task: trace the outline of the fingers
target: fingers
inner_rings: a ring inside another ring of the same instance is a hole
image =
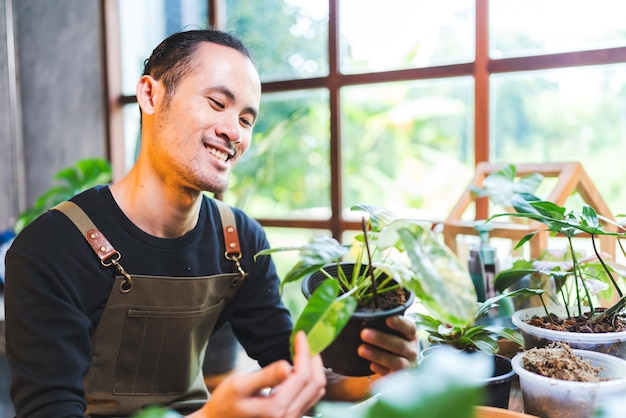
[[[311,356],[306,336],[302,331],[296,334],[294,345],[294,370],[286,381],[274,390],[272,392],[272,396],[279,391],[284,392],[288,391],[292,394],[284,394],[296,408],[300,408],[303,413],[311,408],[321,399],[325,392],[326,377],[320,355]]]
[[[241,390],[243,395],[255,395],[259,393],[264,389],[271,388],[285,381],[289,376],[292,370],[292,366],[285,360],[281,360],[271,364],[254,373],[247,375],[248,379],[247,379],[245,391]]]
[[[256,372],[246,375],[233,375],[222,382],[212,394],[212,399],[193,417],[213,417],[226,418],[235,417],[242,418],[246,417],[269,418],[300,418],[316,404],[325,393],[326,377],[320,356],[311,356],[306,338],[303,333],[296,336],[294,350],[294,366],[285,361],[279,361],[271,364]],[[266,395],[260,393],[263,389],[272,387],[271,391]]]
[[[395,316],[387,318],[386,323],[390,328],[395,330],[402,334],[407,341],[413,341],[417,339],[417,329],[415,323],[411,320],[406,317],[402,316]]]
[[[401,337],[372,329],[364,329],[361,333],[361,339],[368,344],[359,346],[358,352],[360,356],[369,360],[373,363],[371,366],[372,371],[382,375],[388,374],[390,372],[410,367],[417,360],[417,337],[415,325],[408,319],[400,316],[396,316],[387,319],[387,325],[392,329],[399,332],[404,337]]]

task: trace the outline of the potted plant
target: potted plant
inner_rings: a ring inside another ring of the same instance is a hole
[[[509,358],[498,353],[500,349],[500,342],[504,340],[511,342],[515,347],[521,347],[524,341],[518,332],[505,326],[478,322],[483,318],[506,298],[525,293],[540,293],[542,290],[521,289],[511,293],[497,295],[479,304],[474,283],[465,265],[461,263],[456,255],[428,228],[421,230],[413,230],[405,229],[400,231],[407,254],[411,261],[412,268],[421,285],[415,292],[422,306],[422,310],[412,314],[418,327],[426,333],[428,341],[433,347],[448,346],[467,352],[490,356],[494,373],[482,383],[488,388],[482,404],[504,408],[508,406],[511,382],[515,375],[511,367]],[[422,350],[422,358],[424,353],[432,349]]]
[[[416,299],[409,283],[416,281],[413,272],[399,260],[402,249],[400,239],[395,231],[403,225],[412,225],[418,221],[396,219],[394,214],[387,209],[369,205],[354,205],[351,210],[363,211],[370,215],[367,220],[363,219],[361,233],[349,244],[342,244],[333,238],[319,237],[299,246],[271,248],[257,253],[257,257],[281,251],[299,251],[299,260],[286,275],[281,284],[281,288],[289,283],[301,281],[302,290],[308,300],[306,305],[296,322],[292,336],[299,330],[305,330],[312,353],[321,353],[325,365],[340,374],[352,376],[364,376],[373,374],[367,361],[358,356],[357,348],[361,341],[359,335],[362,328],[388,329],[385,324],[385,317],[402,314]]]
[[[368,246],[371,250],[369,259],[376,259],[375,269],[397,279],[398,283],[415,294],[421,307],[427,314],[418,315],[418,325],[429,326],[441,333],[432,333],[432,341],[450,343],[454,340],[460,348],[471,348],[491,354],[498,351],[497,337],[504,337],[521,344],[522,338],[514,331],[504,327],[475,324],[476,320],[495,307],[500,300],[508,295],[499,296],[482,304],[478,303],[475,288],[467,269],[444,243],[434,234],[430,223],[407,219],[395,219],[389,211],[368,206],[359,205],[352,208],[366,211],[371,214],[365,232],[356,239],[359,244],[355,266],[362,266],[363,254],[368,254]],[[339,261],[348,251],[351,246],[345,246],[331,239],[317,239],[304,246],[279,248],[267,250],[261,254],[269,254],[276,251],[300,250],[300,260],[286,276],[284,283],[305,278],[306,283],[311,277],[328,276],[312,295],[297,322],[295,329],[304,329],[315,352],[325,352],[326,346],[333,340],[340,321],[347,321],[352,314],[352,310],[344,307],[349,304],[356,306],[356,302],[347,302],[353,296],[339,296],[341,279],[333,280],[344,267]],[[507,357],[499,360],[505,364],[509,378],[513,376]],[[360,279],[344,280],[352,284],[359,283]],[[358,338],[352,336],[351,341],[358,343]],[[531,290],[522,290],[518,293],[528,292]]]
[[[624,233],[606,231],[601,223],[601,219],[592,207],[584,204],[581,211],[571,211],[552,202],[542,200],[531,194],[523,193],[512,196],[510,204],[517,212],[496,214],[489,219],[505,216],[528,219],[543,223],[552,235],[558,234],[566,238],[568,258],[567,263],[540,263],[536,260],[516,262],[512,268],[499,272],[495,279],[495,288],[502,292],[526,277],[546,276],[551,278],[554,291],[546,293],[548,301],[540,294],[541,307],[518,309],[512,318],[515,325],[519,327],[524,337],[526,348],[543,346],[554,341],[567,341],[574,348],[585,349],[603,352],[626,358],[626,323],[622,312],[626,302],[618,281],[622,277],[623,268],[609,261],[597,248],[596,239],[599,235],[612,235],[618,238],[619,248],[624,252],[620,239]],[[594,252],[593,256],[585,258],[580,256],[573,243],[575,236],[583,233],[588,234]],[[607,309],[598,307],[597,291],[608,287],[617,293],[617,302]],[[533,231],[518,242],[515,248],[519,248],[541,231]],[[553,306],[547,306],[549,301],[553,302]]]

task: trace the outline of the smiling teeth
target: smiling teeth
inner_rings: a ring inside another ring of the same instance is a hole
[[[216,157],[222,162],[225,162],[228,158],[228,154],[220,151],[214,148],[210,148],[210,153]]]

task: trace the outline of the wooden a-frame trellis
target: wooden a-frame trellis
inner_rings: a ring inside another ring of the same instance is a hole
[[[557,178],[556,184],[546,199],[558,205],[563,206],[568,197],[576,190],[586,203],[593,207],[600,216],[614,221],[613,215],[591,180],[579,162],[565,162],[563,163],[532,163],[515,165],[516,176],[521,177],[535,173],[539,173],[548,178]],[[477,199],[470,189],[474,186],[481,187],[483,180],[489,175],[504,168],[506,164],[479,163],[473,178],[450,213],[445,221],[443,234],[445,243],[456,253],[457,249],[457,235],[479,235],[474,227],[475,221],[463,221],[462,217],[471,204],[475,204],[476,211],[475,216],[476,220],[486,219],[490,216],[488,203],[485,197]],[[535,221],[526,224],[518,223],[516,218],[511,217],[509,223],[493,222],[493,228],[490,232],[491,237],[505,238],[518,241],[530,232],[545,229],[545,225]],[[541,232],[529,241],[531,258],[537,258],[547,246],[549,236],[548,232]],[[599,239],[602,251],[614,258],[615,254],[616,237],[602,235]],[[609,223],[604,225],[607,231],[617,231],[614,224]]]

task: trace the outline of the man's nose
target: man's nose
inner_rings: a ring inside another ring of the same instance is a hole
[[[240,126],[238,117],[224,117],[218,125],[217,130],[217,135],[226,139],[230,142],[237,143],[241,142],[242,138],[242,130]]]

